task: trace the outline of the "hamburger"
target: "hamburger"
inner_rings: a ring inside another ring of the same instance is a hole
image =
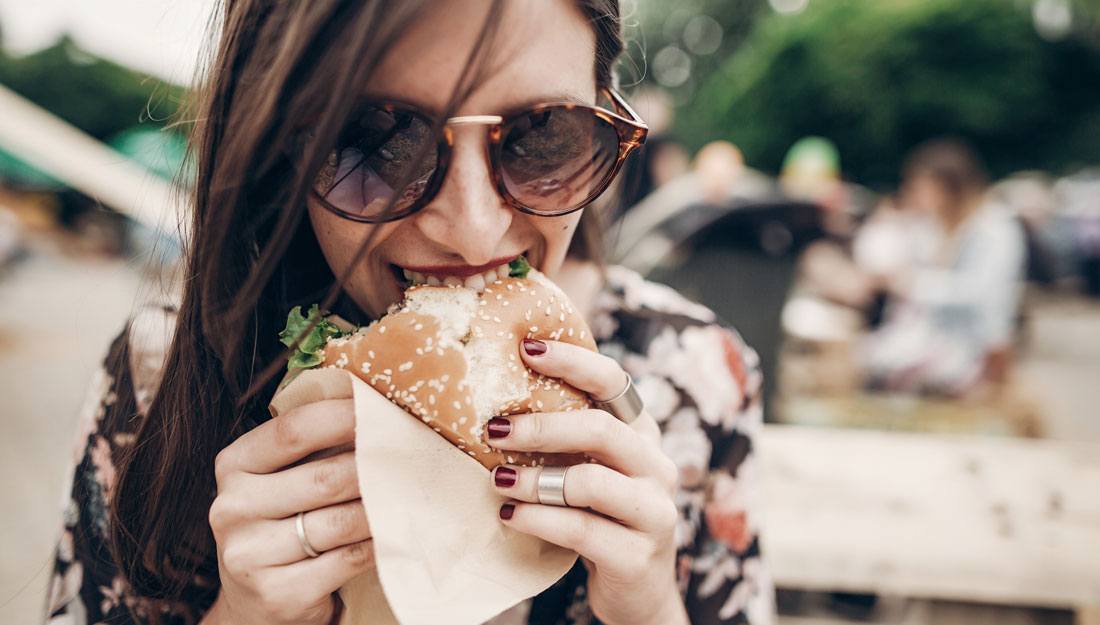
[[[528,369],[520,357],[521,341],[526,338],[562,341],[596,351],[596,344],[586,323],[559,287],[520,257],[510,263],[508,274],[478,289],[457,285],[413,285],[405,291],[403,301],[390,307],[386,315],[364,327],[343,329],[337,320],[325,318],[315,304],[306,316],[295,306],[280,337],[285,345],[297,347],[287,366],[292,371],[316,367],[341,368],[353,374],[487,468],[506,463],[524,466],[566,466],[586,461],[582,454],[502,451],[490,446],[483,435],[487,422],[494,416],[584,409],[592,406],[587,396],[576,388]]]

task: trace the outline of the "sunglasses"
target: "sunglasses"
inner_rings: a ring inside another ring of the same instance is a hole
[[[455,125],[487,125],[489,162],[492,180],[501,197],[516,210],[538,216],[560,216],[581,209],[605,191],[630,153],[644,142],[649,128],[616,91],[608,89],[603,92],[615,110],[572,102],[543,103],[506,115],[476,115],[447,118],[440,137],[434,131],[438,122],[415,107],[398,102],[372,101],[364,104],[341,131],[336,145],[312,192],[321,205],[343,218],[366,223],[380,223],[408,217],[428,204],[442,186],[453,154]],[[396,195],[392,209],[385,210]]]

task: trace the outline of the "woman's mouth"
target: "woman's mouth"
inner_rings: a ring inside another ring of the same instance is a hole
[[[405,268],[395,264],[389,266],[402,290],[417,285],[442,286],[463,286],[479,292],[483,291],[485,287],[509,276],[510,269],[509,264],[516,256],[496,263],[492,266],[485,269],[468,267],[455,267],[450,269],[443,267],[426,269],[412,268]],[[477,273],[470,273],[473,269]]]

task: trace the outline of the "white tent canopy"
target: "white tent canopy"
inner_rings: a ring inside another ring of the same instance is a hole
[[[0,146],[32,165],[48,173],[72,187],[154,230],[174,234],[186,220],[179,219],[176,209],[183,197],[174,187],[78,129],[6,88],[0,85]]]

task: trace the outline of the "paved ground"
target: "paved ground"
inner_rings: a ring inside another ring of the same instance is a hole
[[[68,475],[76,413],[89,378],[111,337],[117,332],[142,292],[141,279],[134,267],[118,260],[75,258],[46,245],[8,272],[0,274],[0,474],[5,476],[0,487],[0,623],[36,623],[43,604],[62,497]],[[1077,300],[1042,300],[1035,309],[1032,341],[1020,370],[1044,408],[1052,437],[1100,439],[1100,420],[1095,409],[1100,402],[1100,304]],[[921,604],[905,611],[904,623],[1018,623],[1063,622],[1033,611],[948,604]],[[785,619],[788,625],[808,625],[837,622],[810,615]]]
[[[60,507],[71,462],[75,421],[85,386],[109,342],[127,316],[139,287],[138,273],[118,260],[79,260],[52,252],[32,255],[0,278],[0,407],[0,505],[0,608],[0,623],[37,623],[43,605],[51,562],[51,550],[60,521]]]

